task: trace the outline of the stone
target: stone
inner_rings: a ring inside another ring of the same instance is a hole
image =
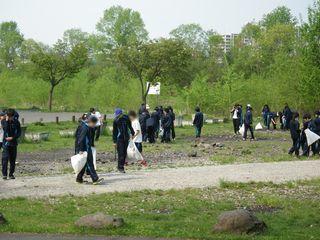
[[[188,157],[197,157],[197,151],[193,151],[189,153],[188,152]]]
[[[4,214],[0,213],[0,225],[5,224],[7,221],[3,215]]]
[[[99,229],[111,227],[120,227],[124,225],[124,221],[123,218],[115,217],[103,214],[104,213],[99,212],[98,213],[87,215],[84,216],[78,219],[75,223],[76,226],[79,227],[87,227],[97,229]]]
[[[264,222],[260,220],[250,212],[246,210],[242,209],[238,210],[236,210],[224,212],[218,217],[218,221],[216,225],[214,227],[214,232],[224,232],[237,234],[241,234],[260,233],[266,230],[267,226]]]

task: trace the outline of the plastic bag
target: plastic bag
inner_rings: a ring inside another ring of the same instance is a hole
[[[85,165],[87,161],[87,152],[83,152],[82,154],[78,154],[71,157],[71,164],[74,170],[75,174],[77,174],[82,170]]]
[[[96,164],[96,158],[97,154],[96,149],[95,147],[91,147],[92,152],[93,160],[94,169],[96,170],[97,169]]]
[[[256,125],[255,130],[263,130],[263,127],[261,123],[260,122]]]
[[[164,132],[163,128],[160,128],[159,133],[159,137],[161,138],[162,136],[163,138]]]
[[[128,163],[130,163],[138,161],[142,161],[143,159],[143,157],[137,148],[134,142],[133,141],[129,141],[129,144],[127,150],[127,159]]]
[[[311,131],[312,130],[306,129],[305,132],[307,140],[308,146],[312,145],[315,142],[320,139],[320,136]]]
[[[244,125],[243,123],[239,130],[239,132],[243,137],[244,134],[244,129],[245,131],[244,126]]]

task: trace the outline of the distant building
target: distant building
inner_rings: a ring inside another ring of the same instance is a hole
[[[234,33],[230,34],[222,35],[223,41],[222,46],[221,46],[225,54],[231,51],[232,47],[236,46],[235,45],[235,42],[236,40],[239,36],[239,34],[235,34]],[[250,38],[245,37],[241,40],[243,40],[243,44],[247,46],[250,45],[252,45],[252,39]]]

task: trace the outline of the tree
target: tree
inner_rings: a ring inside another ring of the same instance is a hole
[[[139,12],[134,11],[128,8],[124,8],[120,6],[114,6],[104,11],[104,15],[97,24],[96,28],[99,33],[100,37],[100,41],[104,41],[105,45],[113,48],[127,46],[136,42],[145,42],[148,38],[148,33]]]
[[[206,53],[208,50],[208,33],[202,29],[202,28],[199,24],[195,24],[193,23],[191,24],[183,24],[179,26],[175,29],[170,32],[170,36],[175,39],[182,41],[184,41],[188,46],[194,50],[202,53]]]
[[[78,73],[85,64],[88,58],[88,53],[86,47],[82,44],[76,45],[70,49],[69,49],[68,45],[60,40],[51,48],[45,49],[39,48],[37,52],[32,55],[31,59],[35,66],[35,74],[40,78],[45,81],[50,83],[49,98],[48,103],[48,107],[50,111],[52,110],[53,94],[55,87],[60,84],[64,80],[73,77],[77,73]]]
[[[146,100],[149,90],[146,86],[147,82],[153,83],[160,79],[170,82],[174,81],[175,83],[182,84],[186,79],[186,70],[188,67],[189,61],[191,57],[191,52],[182,42],[170,39],[162,39],[142,44],[119,48],[116,54],[117,58],[140,83],[141,89],[141,96],[142,102],[146,103]]]
[[[87,33],[78,28],[67,29],[63,34],[63,42],[67,43],[67,44],[70,48],[74,47],[79,44],[87,45],[88,44],[89,36],[91,36]]]
[[[295,17],[291,14],[291,10],[288,8],[284,6],[280,6],[282,7],[278,7],[271,12],[265,15],[264,16],[260,23],[260,25],[267,29],[279,24],[286,25],[296,25],[297,21]]]
[[[15,61],[18,55],[21,45],[23,41],[23,36],[20,32],[19,30],[16,22],[10,21],[12,22],[4,22],[0,24],[0,58],[6,67],[13,69],[15,65]]]

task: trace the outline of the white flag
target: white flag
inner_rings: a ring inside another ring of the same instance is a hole
[[[308,129],[306,129],[305,132],[307,140],[308,146],[312,145],[315,142],[320,139],[320,136],[316,134]]]

